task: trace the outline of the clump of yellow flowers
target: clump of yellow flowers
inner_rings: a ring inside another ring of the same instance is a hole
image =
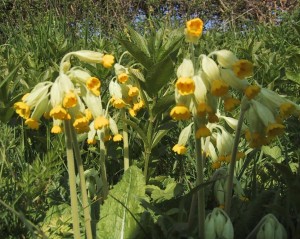
[[[38,129],[40,125],[40,120],[42,116],[53,119],[53,126],[51,130],[52,133],[60,133],[63,131],[62,126],[63,121],[70,119],[77,133],[82,133],[92,131],[103,130],[107,129],[112,121],[107,113],[102,107],[101,92],[100,93],[101,81],[96,77],[91,75],[87,70],[77,66],[71,67],[71,57],[76,57],[83,62],[95,64],[96,63],[102,64],[106,68],[111,68],[114,64],[114,56],[92,51],[82,50],[68,53],[64,56],[60,64],[59,76],[52,82],[48,81],[39,83],[33,88],[31,92],[23,96],[21,101],[15,103],[14,107],[17,114],[25,119],[25,125],[32,129]],[[113,133],[118,134],[115,123],[113,125]],[[95,142],[91,137],[88,140],[89,143]],[[116,140],[120,139],[119,135]]]
[[[219,118],[221,116],[218,112],[223,111],[227,112],[232,111],[241,105],[242,100],[234,97],[233,95],[242,95],[244,100],[244,104],[247,104],[246,121],[248,125],[247,129],[243,128],[245,135],[250,147],[258,147],[268,144],[273,139],[282,134],[285,129],[284,120],[291,115],[299,115],[300,111],[300,107],[294,103],[280,96],[276,93],[257,84],[250,84],[247,78],[253,75],[254,67],[252,63],[245,59],[239,59],[233,52],[224,49],[212,52],[207,55],[192,56],[184,58],[177,70],[177,80],[175,84],[175,96],[176,106],[171,109],[170,116],[175,120],[188,120],[193,118],[197,126],[195,137],[206,139],[206,146],[203,150],[209,154],[209,152],[218,153],[218,161],[214,156],[213,165],[214,168],[218,168],[222,162],[230,162],[230,152],[223,153],[222,141],[229,145],[225,148],[232,147],[233,141],[224,127],[220,125]],[[201,36],[203,29],[203,23],[201,19],[197,18],[187,21],[184,32],[187,42],[191,44],[196,44]],[[187,140],[181,140],[182,138],[187,139],[182,134],[190,135],[191,127],[187,126],[189,130],[184,129],[181,134],[179,141],[181,143],[174,146],[173,151],[179,154],[185,154],[187,151],[186,146]],[[211,139],[216,147],[217,151],[212,149]],[[241,151],[237,156],[241,158],[244,154]],[[216,133],[212,133],[213,129]]]

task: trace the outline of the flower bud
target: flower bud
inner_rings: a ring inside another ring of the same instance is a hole
[[[214,239],[216,238],[233,239],[234,235],[233,226],[230,219],[224,210],[223,210],[219,208],[213,208],[215,209],[211,213],[207,215],[205,222],[205,237],[208,238]]]
[[[103,53],[92,51],[86,50],[83,50],[79,51],[73,52],[73,55],[77,56],[80,60],[89,63],[101,63],[104,55]]]
[[[287,238],[287,234],[284,227],[282,225],[273,214],[268,214],[262,218],[260,222],[259,221],[260,226],[257,233],[256,238],[257,239],[285,239]]]

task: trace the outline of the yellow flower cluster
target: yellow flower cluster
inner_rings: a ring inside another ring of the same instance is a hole
[[[195,138],[205,138],[206,142],[215,142],[218,156],[213,158],[213,167],[218,168],[225,162],[229,163],[232,153],[228,151],[224,152],[221,142],[227,141],[225,148],[233,148],[233,142],[224,128],[220,132],[212,133],[212,130],[218,128],[214,126],[219,120],[219,106],[220,98],[223,103],[221,108],[226,112],[232,111],[241,104],[241,100],[234,97],[231,90],[235,90],[244,95],[242,103],[247,105],[246,119],[250,127],[245,131],[245,135],[250,147],[259,147],[269,143],[270,141],[284,132],[285,128],[283,120],[293,114],[300,115],[300,107],[278,95],[272,91],[264,88],[256,84],[250,84],[247,78],[253,75],[254,66],[251,62],[245,59],[239,59],[233,52],[226,50],[219,50],[206,55],[195,56],[192,54],[192,59],[185,58],[177,70],[177,80],[175,83],[175,97],[176,105],[171,109],[170,114],[171,118],[175,120],[188,120],[193,118],[196,125],[195,134]],[[187,21],[185,31],[186,41],[195,44],[202,34],[203,26],[203,22],[198,18]],[[173,151],[179,154],[183,154],[187,151],[184,139],[183,143],[178,143],[173,147]],[[244,156],[243,152],[239,152],[236,157],[238,159]],[[200,68],[195,64],[195,59],[199,59],[200,63]],[[211,150],[205,149],[209,155],[213,154]]]
[[[20,116],[25,119],[25,124],[32,129],[38,129],[40,124],[40,119],[42,115],[53,118],[53,125],[51,132],[55,134],[61,133],[63,130],[61,126],[64,120],[71,120],[74,127],[77,133],[81,133],[88,132],[93,137],[97,132],[99,137],[104,137],[101,133],[108,129],[110,122],[109,118],[102,108],[102,104],[100,92],[101,82],[97,77],[91,76],[88,71],[78,67],[71,67],[70,59],[73,55],[85,62],[92,63],[100,63],[106,68],[111,68],[114,63],[114,56],[91,51],[83,50],[69,53],[65,55],[61,62],[59,74],[54,82],[45,82],[37,84],[30,93],[26,94],[20,101],[14,104],[15,111]],[[115,141],[121,140],[121,136],[116,133]],[[94,138],[89,137],[88,142],[94,142]],[[136,94],[134,88],[131,94]],[[112,131],[117,131],[115,126]]]
[[[111,81],[109,86],[109,90],[111,97],[111,102],[114,107],[118,109],[127,108],[129,113],[132,117],[136,116],[138,111],[139,111],[146,105],[142,99],[140,92],[139,85],[134,78],[130,77],[129,69],[118,63],[114,64],[115,72],[117,77],[117,81]]]

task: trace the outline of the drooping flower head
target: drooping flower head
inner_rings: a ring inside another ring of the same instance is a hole
[[[188,42],[197,43],[198,39],[201,37],[203,30],[203,21],[199,18],[195,18],[186,22],[186,27],[184,32],[186,37],[186,41]]]
[[[191,133],[191,127],[193,123],[190,124],[182,130],[179,136],[178,142],[177,144],[173,146],[172,150],[176,153],[180,155],[182,155],[186,153],[187,151],[186,145]]]
[[[180,95],[189,95],[194,93],[195,89],[195,83],[193,79],[194,75],[194,69],[192,61],[188,59],[184,59],[182,63],[178,68],[177,71],[177,75],[178,79],[175,85],[176,86],[176,90],[178,91]]]
[[[174,120],[186,120],[190,118],[191,116],[191,114],[189,110],[186,106],[182,105],[178,105],[176,106],[171,110],[170,115]]]

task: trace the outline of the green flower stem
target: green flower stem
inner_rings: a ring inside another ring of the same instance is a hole
[[[78,171],[80,180],[80,185],[82,197],[82,203],[84,214],[85,223],[86,237],[88,239],[92,239],[91,219],[90,210],[90,206],[88,200],[87,190],[86,185],[83,165],[80,152],[79,145],[78,145],[76,133],[74,128],[70,125],[71,134],[72,138],[74,152]]]
[[[74,239],[80,239],[80,228],[78,210],[78,205],[76,187],[76,179],[75,172],[74,157],[72,145],[71,124],[69,120],[66,120],[64,124],[65,128],[65,135],[67,159],[68,170],[69,178],[70,195],[71,199],[71,205],[72,217],[73,225]]]
[[[147,184],[149,179],[149,175],[148,173],[149,169],[150,157],[152,149],[150,144],[152,137],[153,125],[153,121],[152,114],[150,114],[149,124],[147,132],[147,136],[145,140],[144,138],[145,159],[144,170],[144,176]],[[145,143],[146,140],[147,143]]]
[[[102,194],[103,199],[102,201],[106,199],[108,195],[108,184],[106,170],[105,160],[106,156],[106,150],[105,145],[102,139],[100,139],[100,163],[101,177],[103,185]]]
[[[148,174],[149,161],[150,159],[151,149],[147,147],[145,149],[145,158],[144,171],[144,175],[146,182],[147,185],[149,175]]]
[[[146,183],[147,184],[149,179],[149,175],[148,173],[149,169],[150,157],[152,149],[151,143],[152,141],[153,127],[153,123],[154,121],[152,109],[156,102],[156,98],[154,96],[153,100],[152,105],[150,105],[148,100],[143,91],[141,91],[142,97],[142,98],[144,101],[149,114],[149,119],[148,123],[147,132],[142,138],[144,145],[144,175]]]
[[[197,192],[198,206],[198,235],[200,239],[204,239],[205,235],[204,236],[205,210],[205,193],[204,188],[202,188]],[[197,181],[196,179],[197,185],[204,183],[204,173],[203,175],[204,164],[201,149],[201,139],[197,139],[195,134],[195,141],[196,159],[196,163]],[[195,118],[194,120],[194,133],[196,133],[197,129],[197,123]]]
[[[123,120],[123,139],[124,161],[124,173],[129,167],[129,151],[128,134],[128,128],[126,122]],[[122,119],[127,119],[126,118],[126,113],[124,109],[121,110]]]
[[[229,217],[230,215],[231,204],[232,198],[233,182],[235,166],[236,164],[236,157],[238,149],[239,140],[240,140],[241,131],[244,119],[245,112],[247,111],[249,104],[248,105],[248,100],[244,97],[242,100],[241,106],[241,110],[240,115],[238,121],[235,137],[234,142],[231,158],[229,171],[227,188],[225,198],[225,211]]]

